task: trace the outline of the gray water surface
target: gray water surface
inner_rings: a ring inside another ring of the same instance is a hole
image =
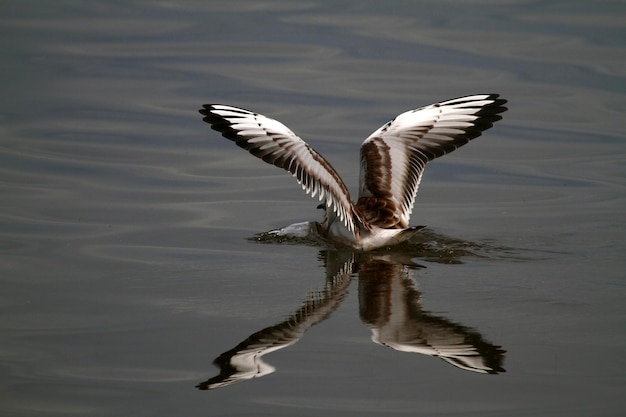
[[[120,2],[96,1],[7,1],[0,6],[1,88],[0,123],[0,414],[10,416],[320,416],[408,415],[415,416],[619,416],[626,410],[626,303],[626,221],[626,127],[626,7],[622,2],[494,1],[381,2],[345,1]],[[321,213],[288,174],[259,161],[210,130],[196,111],[205,103],[223,103],[251,109],[282,121],[329,159],[356,195],[359,145],[370,133],[402,111],[462,95],[495,92],[510,100],[503,120],[477,140],[426,167],[410,224],[429,226],[407,246],[368,255],[338,251],[310,242],[278,242],[257,237],[263,232],[294,223],[320,219]]]

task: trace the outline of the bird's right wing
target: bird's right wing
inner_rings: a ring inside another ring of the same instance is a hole
[[[500,113],[507,111],[503,103],[507,103],[496,94],[481,94],[449,100],[402,113],[370,135],[361,145],[361,167],[359,199],[356,206],[364,213],[366,220],[378,226],[388,228],[407,228],[415,197],[425,165],[430,161],[454,150],[479,136],[495,122],[501,119]]]

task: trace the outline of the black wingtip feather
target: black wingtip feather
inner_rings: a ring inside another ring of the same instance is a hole
[[[237,131],[231,128],[231,123],[225,119],[219,116],[212,113],[213,108],[214,110],[214,105],[209,104],[205,104],[202,109],[197,110],[204,116],[202,120],[206,123],[210,125],[211,129],[212,129],[221,133],[223,137],[235,142],[239,146],[245,149],[245,144],[237,142],[241,139]]]

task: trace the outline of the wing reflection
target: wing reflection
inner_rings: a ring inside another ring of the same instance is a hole
[[[365,262],[361,262],[359,270],[359,302],[361,319],[372,329],[372,340],[376,343],[387,346],[399,351],[416,353],[438,357],[455,366],[468,371],[493,374],[505,371],[502,367],[505,351],[483,339],[479,332],[423,310],[420,301],[421,294],[416,288],[415,282],[410,276],[409,266],[391,260],[389,255],[373,255]]]
[[[326,267],[326,280],[324,289],[308,294],[300,308],[284,321],[253,333],[235,347],[219,355],[213,362],[220,370],[219,374],[197,385],[200,390],[219,388],[242,381],[260,377],[274,372],[275,368],[263,361],[263,355],[294,345],[310,327],[328,318],[339,305],[347,293],[353,274],[358,273],[360,318],[372,329],[372,341],[399,351],[416,353],[438,357],[458,368],[473,372],[493,374],[503,372],[504,350],[484,340],[479,332],[423,310],[420,301],[421,294],[416,288],[415,282],[411,277],[411,270],[420,267],[407,259],[401,259],[402,254],[386,253],[361,253],[329,250],[319,253]]]
[[[199,389],[204,390],[218,388],[242,381],[263,376],[274,372],[275,368],[263,361],[263,356],[271,352],[282,349],[296,343],[310,327],[328,318],[339,305],[347,292],[350,283],[354,260],[352,253],[333,252],[324,257],[327,275],[325,287],[319,291],[308,294],[301,307],[284,321],[254,333],[232,349],[220,355],[212,362],[220,368],[220,374],[197,385]]]

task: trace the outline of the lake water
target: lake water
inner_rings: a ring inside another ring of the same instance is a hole
[[[1,5],[0,130],[0,415],[13,416],[434,416],[622,416],[626,410],[626,123],[626,3],[615,1],[306,1],[57,1],[6,1]],[[510,100],[503,120],[481,138],[428,166],[413,210],[412,225],[429,225],[409,246],[373,254],[340,253],[319,245],[256,239],[257,234],[293,223],[320,219],[320,212],[289,175],[252,157],[208,128],[196,111],[205,103],[224,103],[251,109],[281,120],[328,158],[356,195],[359,145],[366,136],[400,112],[461,95],[494,92]]]

